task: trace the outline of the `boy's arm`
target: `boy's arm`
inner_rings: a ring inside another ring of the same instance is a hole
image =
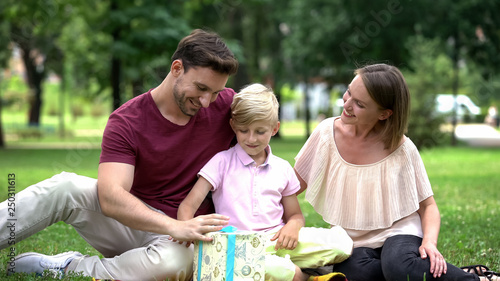
[[[305,220],[300,208],[300,206],[296,195],[294,194],[292,195],[283,197],[281,202],[283,206],[284,210],[284,219],[286,224],[275,234],[271,241],[277,240],[275,247],[275,251],[281,248],[292,250],[298,245],[299,230],[305,225]]]
[[[178,209],[177,218],[179,220],[188,220],[193,218],[196,212],[212,188],[212,185],[204,177],[200,176],[195,184],[192,189],[184,200],[183,200]]]

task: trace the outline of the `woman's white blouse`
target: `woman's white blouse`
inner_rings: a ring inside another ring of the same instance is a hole
[[[303,180],[307,183],[306,198],[325,221],[333,225],[339,225],[349,231],[358,232],[355,236],[364,237],[369,237],[389,229],[394,225],[402,229],[415,228],[414,223],[420,224],[420,218],[408,217],[418,211],[420,202],[433,195],[431,187],[424,165],[417,149],[413,142],[408,138],[390,155],[375,163],[364,165],[356,165],[346,162],[338,152],[334,139],[334,121],[338,118],[328,118],[319,124],[295,158],[296,162],[294,167]],[[409,231],[421,233],[421,226],[417,225],[419,229]],[[394,224],[401,220],[402,225]],[[388,232],[398,232],[394,229]]]

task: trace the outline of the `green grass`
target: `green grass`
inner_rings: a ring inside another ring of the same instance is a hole
[[[458,265],[479,264],[485,264],[497,271],[500,270],[500,171],[500,149],[487,149],[460,147],[435,149],[422,152],[422,156],[434,191],[437,204],[440,209],[442,222],[439,245],[447,259]]]
[[[59,173],[63,170],[70,172],[76,172],[80,174],[92,177],[97,177],[97,168],[100,150],[96,149],[5,149],[0,151],[0,171],[6,183],[8,173],[14,173],[16,178],[16,192],[21,191],[25,187],[50,177],[55,174]],[[99,254],[81,238],[72,227],[61,222],[53,225],[37,234],[34,235],[21,242],[15,243],[15,249],[17,254],[25,252],[32,251],[48,254],[53,254],[65,251],[72,250],[91,255]],[[6,265],[10,249],[0,250],[0,280],[52,280],[49,278],[36,278],[35,276],[22,274],[9,277],[5,277]],[[0,200],[4,201],[7,197],[7,185],[1,185]],[[71,277],[66,280],[92,280],[87,277]]]
[[[448,262],[460,266],[472,264],[484,264],[496,270],[500,270],[500,234],[500,160],[500,150],[463,147],[454,148],[436,148],[421,152],[442,216],[441,232],[438,246]],[[29,185],[45,179],[63,170],[93,177],[97,177],[97,168],[100,150],[88,145],[85,140],[73,140],[71,149],[17,149],[11,148],[0,150],[0,174],[6,178],[8,173],[16,173],[16,192]],[[71,227],[60,222],[15,245],[17,253],[33,251],[49,254],[55,254],[63,251],[74,250],[91,255],[98,255]],[[305,141],[304,137],[290,136],[285,133],[283,139],[272,139],[273,153],[287,160],[293,165],[295,156]],[[303,193],[299,198],[308,226],[326,227],[321,218],[303,198]],[[42,280],[28,275],[16,275],[12,277],[4,277],[9,249],[0,250],[0,280]],[[0,200],[7,198],[7,191],[5,185],[1,185]],[[71,280],[91,280],[85,277],[72,277]],[[286,125],[282,128],[286,132]]]

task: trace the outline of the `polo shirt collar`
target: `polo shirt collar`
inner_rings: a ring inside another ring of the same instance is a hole
[[[238,143],[235,146],[235,148],[236,154],[242,163],[246,166],[247,166],[255,162],[244,150]],[[265,150],[267,152],[267,156],[266,160],[262,165],[262,166],[270,164],[270,157],[272,154],[271,148],[268,144]]]

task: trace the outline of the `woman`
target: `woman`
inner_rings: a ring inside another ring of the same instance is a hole
[[[404,134],[407,128],[410,104],[410,94],[403,76],[397,68],[384,64],[375,64],[358,69],[355,76],[344,95],[344,109],[340,117],[327,119],[320,123],[296,157],[295,171],[301,183],[300,193],[306,189],[306,198],[329,224],[342,226],[354,240],[354,249],[350,258],[334,266],[332,271],[343,272],[349,281],[401,280],[488,280],[446,263],[436,246],[440,227],[440,216],[423,163],[415,146]]]

